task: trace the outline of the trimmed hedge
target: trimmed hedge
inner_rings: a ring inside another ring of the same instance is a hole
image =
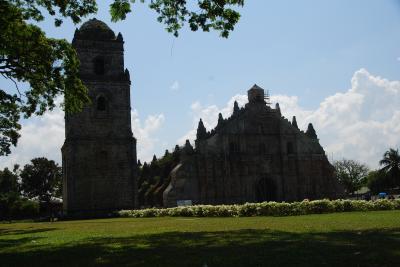
[[[400,199],[394,200],[387,200],[385,199],[373,201],[357,200],[325,200],[320,200],[296,202],[289,203],[283,202],[246,203],[241,205],[200,205],[180,207],[160,209],[156,208],[152,208],[139,210],[122,210],[117,213],[121,217],[162,217],[166,216],[179,217],[240,217],[263,216],[287,216],[315,214],[339,212],[360,211],[396,210],[400,210]]]

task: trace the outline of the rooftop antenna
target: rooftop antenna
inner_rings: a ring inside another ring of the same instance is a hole
[[[266,93],[264,95],[264,100],[267,106],[271,106],[271,104],[269,90],[266,90]]]

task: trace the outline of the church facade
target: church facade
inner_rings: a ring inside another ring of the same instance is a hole
[[[124,68],[124,42],[121,34],[116,35],[106,24],[96,19],[92,19],[82,25],[75,33],[72,43],[77,52],[80,62],[80,77],[88,89],[90,98],[92,103],[76,114],[67,114],[65,118],[65,140],[62,150],[63,180],[63,198],[64,212],[68,215],[86,215],[106,214],[113,211],[123,209],[133,209],[136,205],[137,192],[136,179],[136,140],[133,136],[131,126],[130,85],[130,76],[128,70]]]
[[[188,201],[194,204],[226,204],[269,201],[296,201],[306,199],[337,198],[342,196],[342,190],[334,174],[334,168],[329,162],[320,144],[312,124],[308,124],[308,129],[304,132],[299,129],[295,118],[290,122],[282,116],[278,103],[274,109],[270,107],[269,100],[263,89],[255,85],[248,92],[248,102],[245,107],[240,109],[235,101],[232,117],[225,119],[219,114],[218,124],[214,130],[208,133],[200,119],[194,149],[188,140],[181,151],[180,163],[173,169],[170,175],[170,182],[163,194],[163,206],[168,207],[175,206],[181,201]]]
[[[232,116],[226,119],[219,115],[218,124],[211,132],[207,132],[200,119],[194,148],[188,140],[183,148],[176,147],[174,154],[176,161],[166,173],[159,185],[152,185],[145,193],[149,198],[154,193],[158,197],[150,205],[169,207],[178,205],[181,201],[194,204],[225,204],[268,201],[293,201],[305,199],[336,198],[342,196],[342,191],[334,175],[334,168],[329,162],[311,123],[305,132],[299,129],[295,118],[290,122],[282,116],[278,104],[272,109],[263,89],[255,85],[248,92],[248,102],[242,109],[235,103]],[[93,18],[82,25],[75,33],[72,43],[80,60],[80,76],[87,88],[92,103],[76,114],[65,114],[65,141],[62,149],[63,181],[63,199],[64,211],[67,216],[89,216],[104,215],[117,210],[137,208],[142,205],[138,199],[136,141],[131,130],[130,76],[128,70],[124,68],[124,42],[121,34],[116,35],[106,24]]]

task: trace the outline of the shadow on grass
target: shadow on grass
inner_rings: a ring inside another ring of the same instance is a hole
[[[18,229],[1,229],[0,227],[0,236],[11,235],[18,235],[33,234],[46,232],[50,231],[57,230],[57,228],[50,228],[32,229],[26,229],[22,230]]]
[[[231,266],[400,266],[400,227],[399,229],[353,232],[305,233],[297,233],[262,230],[245,230],[218,232],[170,232],[158,234],[116,238],[97,238],[87,239],[82,242],[65,245],[61,247],[43,247],[33,250],[28,250],[5,253],[0,253],[0,266],[200,266]],[[8,245],[2,243],[0,248]]]

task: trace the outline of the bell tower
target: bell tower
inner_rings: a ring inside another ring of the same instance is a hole
[[[131,209],[135,207],[137,194],[136,183],[136,140],[133,136],[131,126],[130,85],[130,78],[128,70],[124,68],[123,36],[119,33],[117,37],[112,30],[103,22],[96,19],[91,19],[83,24],[75,33],[72,43],[77,52],[80,62],[80,76],[84,84],[88,88],[91,104],[84,107],[80,113],[65,116],[65,134],[66,138],[62,150],[64,211],[69,215],[88,216],[99,215],[122,209]]]

